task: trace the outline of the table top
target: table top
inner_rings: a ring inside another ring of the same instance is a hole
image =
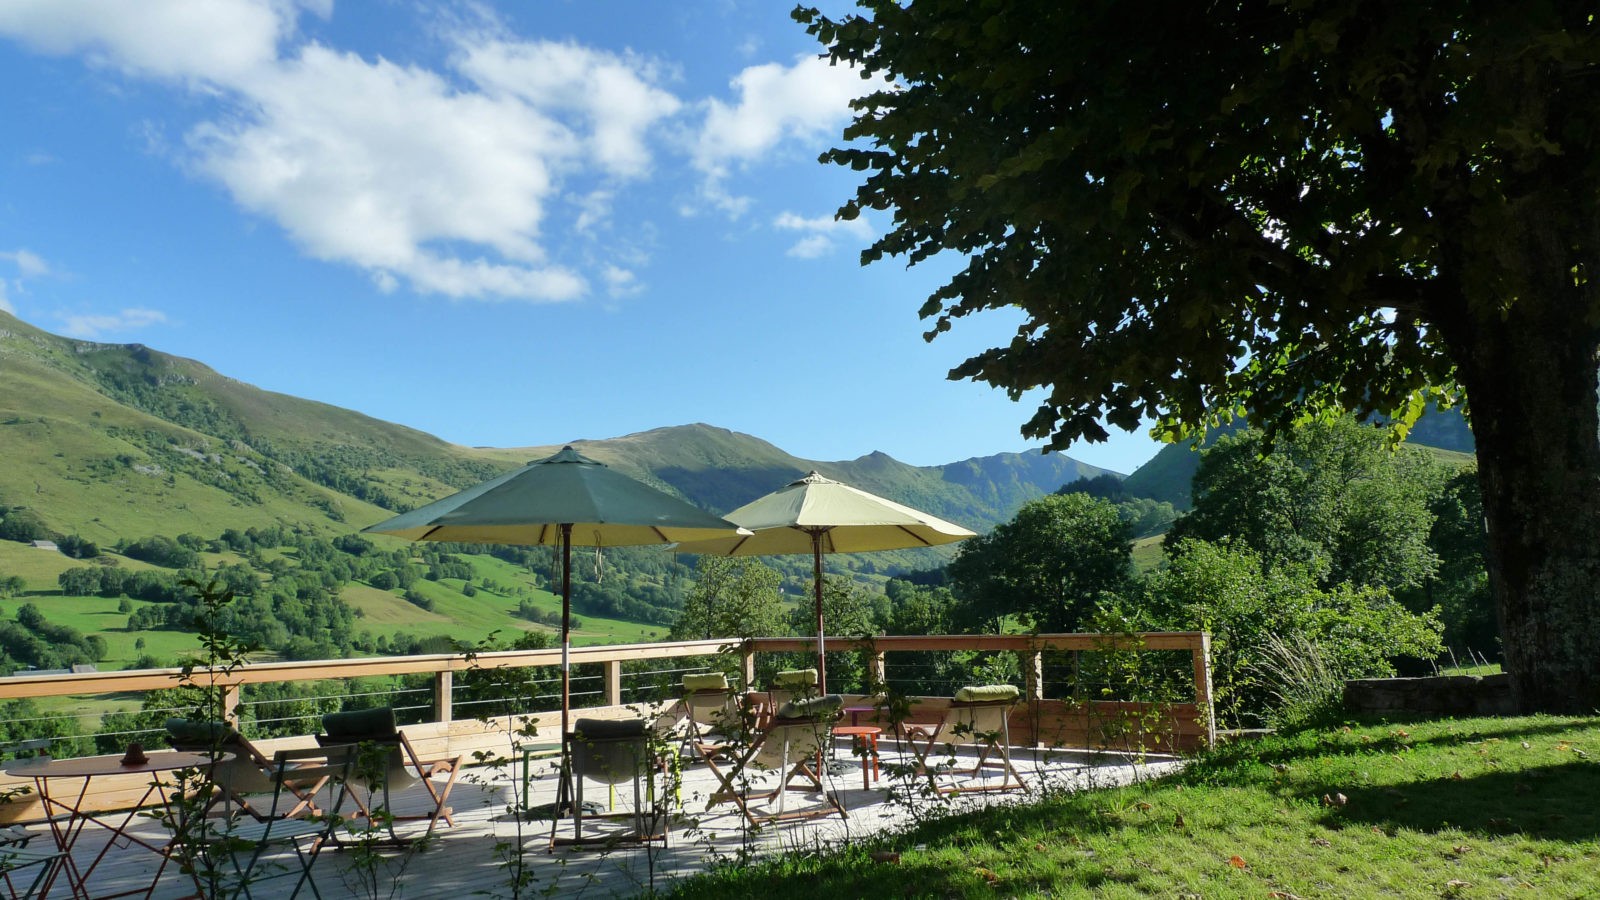
[[[882,733],[882,728],[878,726],[859,725],[861,726],[836,726],[833,730],[834,735],[853,736],[859,736],[876,735]]]
[[[211,765],[213,761],[211,754],[170,751],[155,751],[148,754],[144,763],[137,765],[124,765],[120,756],[103,756],[68,759],[54,759],[43,762],[35,760],[14,760],[5,765],[4,772],[11,776],[39,778],[76,777],[84,778],[120,774],[152,773],[187,768],[199,768]]]

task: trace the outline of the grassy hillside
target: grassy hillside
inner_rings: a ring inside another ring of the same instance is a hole
[[[0,311],[0,440],[8,463],[0,469],[0,518],[23,509],[59,535],[77,535],[110,550],[141,538],[187,536],[206,566],[241,563],[240,555],[216,552],[221,535],[265,530],[282,536],[255,547],[252,563],[269,591],[272,565],[292,574],[298,568],[290,544],[314,538],[328,541],[559,449],[555,446],[494,449],[459,447],[420,432],[332,406],[257,389],[200,364],[140,345],[101,344],[54,336]],[[911,467],[879,452],[834,463],[801,459],[759,439],[705,424],[656,429],[609,440],[575,442],[582,452],[710,510],[725,512],[814,470],[981,531],[1009,518],[1020,504],[1099,470],[1058,454],[1005,454],[933,467]],[[473,586],[449,577],[409,584],[413,598],[340,575],[337,601],[355,612],[353,629],[367,646],[380,637],[479,639],[490,632],[547,629],[526,616],[550,618],[557,605],[532,567],[476,554],[465,558],[475,573]],[[11,617],[22,601],[36,602],[53,622],[105,637],[109,667],[133,660],[142,635],[146,652],[164,656],[175,649],[174,632],[128,633],[117,598],[62,596],[55,581],[63,569],[88,564],[0,541],[0,575],[22,575],[28,596],[0,606],[0,617]],[[608,554],[609,583],[589,590],[589,606],[643,619],[580,614],[579,642],[649,639],[664,634],[662,614],[683,587],[683,567],[626,551]],[[874,583],[893,572],[939,566],[950,556],[949,548],[829,559],[829,568]],[[772,558],[796,593],[810,574],[808,559]],[[378,551],[420,554],[402,542],[377,537]],[[135,571],[145,564],[110,554],[120,570]],[[485,580],[506,586],[503,592],[484,589]]]

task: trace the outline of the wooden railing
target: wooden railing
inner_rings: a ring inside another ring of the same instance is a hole
[[[882,636],[871,639],[834,637],[827,640],[828,651],[865,653],[876,680],[881,683],[891,654],[963,651],[1017,653],[1025,681],[1024,699],[1012,716],[1011,737],[1020,746],[1126,749],[1185,752],[1214,743],[1208,636],[1199,632],[1121,635],[1078,634],[945,636]],[[507,717],[487,720],[456,718],[454,707],[455,673],[491,669],[560,666],[559,649],[480,653],[472,657],[456,654],[251,664],[226,673],[194,672],[191,683],[223,687],[226,706],[235,711],[244,685],[426,674],[432,677],[432,721],[406,727],[407,734],[424,754],[509,753],[512,725]],[[1049,697],[1043,676],[1045,654],[1055,652],[1110,653],[1185,652],[1192,657],[1193,697],[1157,702]],[[617,717],[635,714],[624,702],[625,663],[735,654],[749,686],[754,684],[761,654],[814,652],[815,638],[756,638],[743,641],[715,640],[576,648],[570,652],[573,666],[599,665],[602,675],[601,706],[583,709],[583,716]],[[118,695],[178,687],[182,673],[177,669],[0,677],[0,699]],[[143,776],[96,779],[89,804],[111,809],[143,792]],[[934,715],[951,702],[948,697],[913,697],[912,715]],[[24,799],[0,809],[0,819],[13,820],[37,815],[37,809]],[[314,737],[303,735],[256,742],[266,750],[309,745]],[[553,736],[560,709],[529,710],[544,732]],[[0,790],[25,782],[0,776]]]

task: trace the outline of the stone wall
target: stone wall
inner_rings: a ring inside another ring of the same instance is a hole
[[[1493,716],[1514,714],[1508,676],[1503,673],[1485,676],[1440,676],[1409,678],[1363,679],[1346,681],[1343,693],[1343,704],[1347,712],[1384,715],[1411,715]]]

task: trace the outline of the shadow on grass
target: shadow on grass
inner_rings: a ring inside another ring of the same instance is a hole
[[[1600,837],[1600,807],[1593,802],[1600,793],[1600,764],[1583,760],[1510,772],[1494,772],[1461,779],[1436,779],[1381,788],[1350,790],[1348,806],[1326,811],[1323,824],[1333,828],[1353,824],[1410,829],[1424,832],[1457,829],[1493,836],[1520,834],[1538,839],[1575,842],[1590,841]],[[1327,793],[1338,790],[1337,786],[1324,786]]]

